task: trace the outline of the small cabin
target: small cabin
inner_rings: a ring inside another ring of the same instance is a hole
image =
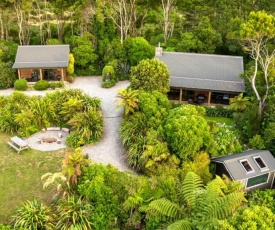
[[[35,82],[39,80],[58,81],[63,80],[61,81],[66,81],[66,72],[69,62],[69,45],[31,45],[29,46],[19,46],[17,50],[16,58],[14,64],[12,68],[17,70],[19,79],[23,78],[30,82]]]
[[[239,76],[244,73],[243,57],[239,56],[220,55],[191,53],[175,52],[166,52],[162,51],[162,47],[156,47],[155,58],[165,63],[171,74],[170,81],[170,92],[168,93],[169,99],[173,100],[191,102],[202,102],[198,104],[205,104],[209,105],[214,104],[229,104],[230,98],[233,98],[241,93],[245,92],[245,87],[244,80]]]
[[[247,192],[258,189],[269,189],[273,187],[275,167],[275,159],[271,153],[267,150],[249,150],[244,152],[213,158],[211,160],[215,166],[214,170],[215,174],[220,176],[225,175],[231,179],[237,181],[244,183],[244,187]]]

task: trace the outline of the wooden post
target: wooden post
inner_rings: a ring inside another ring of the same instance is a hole
[[[20,80],[21,78],[20,69],[18,69],[18,76]]]
[[[180,90],[180,96],[179,100],[181,103],[182,99],[182,87]]]
[[[40,76],[40,80],[43,80],[43,74],[42,69],[39,69]]]
[[[62,67],[61,69],[61,73],[62,81],[64,81],[64,72]]]
[[[210,106],[211,98],[211,91],[209,91],[208,96],[208,106]]]

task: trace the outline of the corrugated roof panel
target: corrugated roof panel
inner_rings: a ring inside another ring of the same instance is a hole
[[[170,86],[177,87],[182,87],[198,89],[214,90],[218,91],[239,92],[244,92],[244,81],[239,76],[244,72],[243,65],[243,57],[235,56],[216,55],[204,54],[187,53],[173,52],[163,52],[163,56],[157,56],[156,58],[164,62],[167,66],[171,74],[171,81]]]
[[[67,67],[68,65],[69,49],[69,45],[36,45],[32,46],[19,46],[18,48],[15,62],[13,66],[14,69],[27,68],[56,68],[61,67],[59,68]]]

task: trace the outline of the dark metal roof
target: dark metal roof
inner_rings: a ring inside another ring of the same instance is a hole
[[[213,158],[210,161],[224,164],[227,169],[234,180],[242,180],[260,175],[273,171],[275,171],[275,159],[271,153],[267,150],[249,150],[244,152]],[[257,157],[255,156],[260,156],[268,167],[269,168],[265,170],[261,170],[253,158],[253,157]],[[240,161],[246,159],[254,170],[254,172],[247,173],[244,169],[240,162]]]
[[[191,53],[169,52],[163,52],[161,56],[154,57],[164,62],[167,66],[171,74],[170,86],[175,87],[193,89],[200,89],[212,91],[242,92],[246,91],[245,90],[244,81],[239,76],[244,72],[243,61],[243,57],[237,56],[233,56],[202,54]]]
[[[15,62],[12,68],[16,69],[37,68],[59,68],[68,67],[69,53],[69,45],[33,45],[31,46],[19,46],[18,48]]]

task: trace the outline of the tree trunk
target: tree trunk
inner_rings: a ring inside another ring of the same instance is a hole
[[[164,22],[163,26],[164,34],[164,42],[167,43],[168,39],[168,34],[170,23],[169,18],[171,9],[174,2],[174,0],[162,0],[163,17]]]
[[[1,40],[4,40],[5,36],[4,25],[3,26],[2,13],[2,9],[0,12],[0,31],[1,35],[0,36]]]

